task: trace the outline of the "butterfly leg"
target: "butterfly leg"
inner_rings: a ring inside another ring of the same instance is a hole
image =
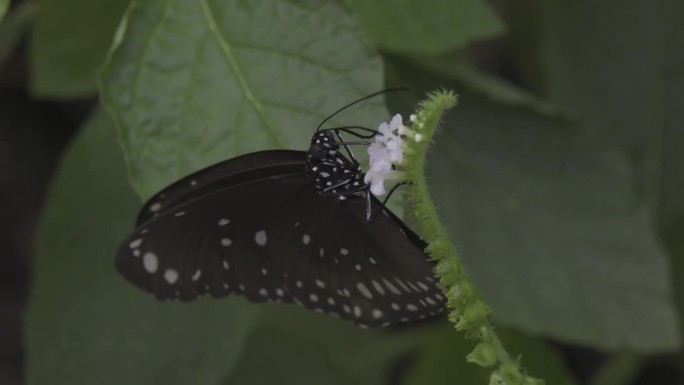
[[[333,131],[337,137],[342,144],[354,165],[358,167],[359,163],[356,159],[351,149],[344,139],[340,132],[337,130]]]
[[[368,216],[368,222],[372,222],[382,211],[386,209],[386,204],[389,199],[399,186],[400,186],[407,183],[405,182],[402,182],[398,183],[394,186],[392,188],[388,194],[382,202],[380,209],[373,215],[372,216]],[[368,213],[371,209],[367,206],[367,215],[369,215]]]
[[[372,205],[371,194],[370,190],[366,190],[365,192],[366,204],[366,212],[367,222],[371,222]]]

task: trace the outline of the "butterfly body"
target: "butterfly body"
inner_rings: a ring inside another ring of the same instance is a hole
[[[318,132],[313,136],[307,156],[306,169],[306,174],[322,195],[334,197],[341,200],[362,196],[368,191],[360,164],[350,160],[342,154],[332,135],[326,132]]]

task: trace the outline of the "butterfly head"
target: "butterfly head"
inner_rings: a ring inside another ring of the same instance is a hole
[[[308,152],[308,156],[307,159],[311,162],[321,162],[329,160],[336,155],[339,154],[339,146],[335,141],[335,139],[331,133],[327,132],[316,132],[312,138]]]

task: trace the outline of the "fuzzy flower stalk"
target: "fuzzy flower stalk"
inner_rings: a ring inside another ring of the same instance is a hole
[[[374,141],[369,147],[370,168],[365,177],[365,182],[369,184],[373,194],[379,196],[386,194],[385,181],[406,182],[405,195],[410,208],[409,214],[416,219],[416,231],[427,244],[426,253],[437,262],[435,270],[448,301],[449,318],[457,330],[464,332],[466,339],[478,341],[474,349],[467,357],[467,361],[486,367],[494,367],[489,379],[489,385],[543,385],[544,381],[526,375],[520,366],[520,359],[512,359],[500,342],[489,319],[490,311],[465,272],[462,264],[439,219],[425,183],[424,166],[427,149],[438,126],[442,113],[456,104],[456,98],[451,91],[441,91],[428,94],[428,99],[420,103],[415,113],[405,125],[401,115],[395,115],[389,123],[381,123]]]

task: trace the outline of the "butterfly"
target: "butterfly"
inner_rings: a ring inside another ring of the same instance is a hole
[[[251,153],[217,163],[183,178],[160,191],[148,200],[140,210],[133,233],[122,243],[115,257],[116,268],[125,279],[159,299],[193,300],[202,295],[217,297],[240,295],[254,302],[292,302],[312,310],[341,317],[361,327],[375,327],[415,321],[440,314],[446,305],[439,283],[433,275],[433,264],[424,253],[425,243],[381,202],[370,193],[361,167],[342,136],[343,132],[366,138],[351,127],[320,130],[320,125],[312,138],[308,151],[270,150]]]

